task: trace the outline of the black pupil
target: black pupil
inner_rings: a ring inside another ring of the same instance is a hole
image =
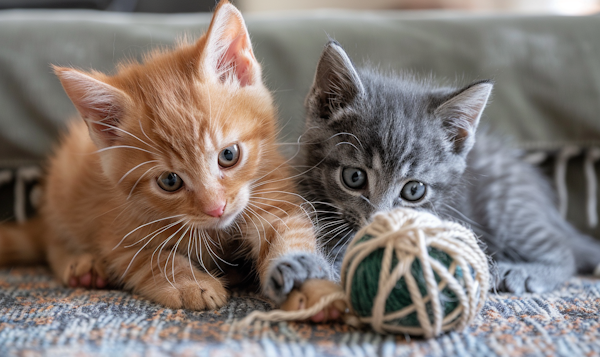
[[[420,187],[421,186],[417,183],[414,183],[410,189],[411,193],[412,196],[416,195]]]
[[[163,181],[166,185],[171,187],[176,185],[177,181],[177,176],[173,173],[169,173],[169,174]]]
[[[356,171],[352,174],[351,179],[354,183],[358,182],[361,178],[361,175],[359,171]]]
[[[229,161],[233,160],[234,156],[233,152],[229,149],[225,149],[223,153],[224,158],[228,161]]]

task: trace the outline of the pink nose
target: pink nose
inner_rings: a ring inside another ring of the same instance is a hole
[[[222,216],[223,215],[226,204],[225,202],[221,202],[223,203],[219,203],[215,206],[205,211],[208,215],[213,217],[218,218]]]

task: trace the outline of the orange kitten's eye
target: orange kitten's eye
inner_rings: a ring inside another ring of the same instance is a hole
[[[239,146],[236,143],[225,148],[219,153],[218,162],[220,166],[224,168],[228,168],[234,166],[238,162],[240,154]]]
[[[164,190],[168,192],[174,192],[181,188],[183,184],[182,180],[176,173],[170,172],[164,172],[158,177],[157,182],[160,187]]]

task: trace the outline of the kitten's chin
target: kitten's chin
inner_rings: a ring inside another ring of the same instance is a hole
[[[231,212],[233,213],[225,214],[217,219],[215,219],[215,224],[214,228],[220,229],[224,229],[230,227],[237,217],[239,213],[240,212]]]

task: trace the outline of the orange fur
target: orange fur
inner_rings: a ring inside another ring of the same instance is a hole
[[[264,282],[271,261],[289,252],[316,252],[317,246],[311,221],[302,209],[291,180],[288,166],[276,148],[276,114],[271,95],[262,83],[259,64],[255,61],[243,21],[235,8],[226,1],[221,1],[207,33],[194,44],[182,44],[174,50],[152,53],[141,63],[128,63],[120,66],[117,73],[111,76],[96,72],[86,73],[72,69],[55,67],[55,71],[83,119],[73,123],[49,163],[41,212],[46,257],[54,272],[65,284],[90,272],[152,300],[173,308],[212,309],[225,304],[227,296],[226,276],[218,275],[218,267],[235,258],[234,252],[242,252],[255,261],[258,277]],[[231,168],[220,167],[217,158],[222,149],[236,142],[241,149],[240,161]],[[183,188],[171,193],[161,190],[156,179],[164,172],[174,172],[183,178]],[[226,202],[222,218],[206,214]],[[0,230],[0,238],[7,240],[6,230]],[[14,262],[3,259],[4,264]]]

